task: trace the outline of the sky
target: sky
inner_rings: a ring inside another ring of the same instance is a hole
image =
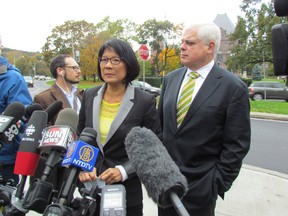
[[[52,29],[57,26],[64,24],[65,21],[71,20],[78,21],[83,20],[95,24],[101,21],[104,17],[109,16],[111,21],[119,19],[128,19],[138,24],[141,24],[150,19],[155,19],[158,21],[167,20],[175,24],[182,23],[186,24],[212,22],[216,18],[217,14],[227,14],[233,23],[237,24],[237,16],[243,15],[240,8],[241,0],[202,0],[198,1],[194,0],[146,0],[144,1],[134,0],[44,0],[1,0],[0,7],[0,34],[2,45],[7,48],[34,52],[41,51],[42,46],[44,45],[48,36],[50,36]]]

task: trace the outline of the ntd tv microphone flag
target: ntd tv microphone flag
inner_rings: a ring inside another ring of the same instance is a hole
[[[81,169],[85,171],[89,171],[89,172],[93,171],[93,168],[96,162],[96,160],[98,156],[99,149],[84,142],[80,140],[79,140],[75,142],[69,147],[67,152],[62,162],[62,166],[64,166],[68,167],[72,165]]]

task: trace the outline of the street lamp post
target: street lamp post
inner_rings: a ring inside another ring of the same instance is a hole
[[[34,78],[36,75],[36,62],[35,61],[33,65],[32,68],[33,66]]]
[[[25,56],[20,56],[16,58],[15,57],[14,55],[13,58],[13,64],[16,68],[16,60],[17,60],[24,57]]]
[[[262,54],[262,62],[263,74],[263,78],[265,78],[265,54],[263,49]]]

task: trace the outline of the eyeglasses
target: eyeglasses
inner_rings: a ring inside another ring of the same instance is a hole
[[[123,60],[121,58],[115,57],[113,58],[99,58],[99,63],[102,64],[106,64],[110,61],[111,64],[116,65],[121,64],[119,63]]]
[[[75,71],[80,71],[82,69],[78,66],[65,66],[65,67],[73,69]]]

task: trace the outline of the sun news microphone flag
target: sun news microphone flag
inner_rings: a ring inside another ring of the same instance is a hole
[[[12,142],[14,138],[18,135],[19,131],[19,127],[18,127],[17,123],[23,116],[25,112],[25,108],[24,105],[18,102],[14,102],[10,104],[9,104],[5,110],[1,116],[0,114],[0,140],[4,143],[8,144]]]
[[[52,151],[62,152],[66,152],[68,147],[76,140],[76,129],[78,121],[78,115],[75,110],[69,108],[65,108],[59,112],[58,116],[55,122],[55,125],[45,128],[44,131],[43,137],[39,146],[39,148],[41,151],[49,154]]]
[[[48,114],[44,111],[39,110],[35,110],[32,114],[26,126],[22,139],[20,143],[18,152],[17,153],[15,165],[14,169],[14,173],[17,174],[29,176],[33,176],[37,167],[40,155],[40,151],[38,147],[42,138],[42,133],[44,128],[46,127],[47,123]]]

